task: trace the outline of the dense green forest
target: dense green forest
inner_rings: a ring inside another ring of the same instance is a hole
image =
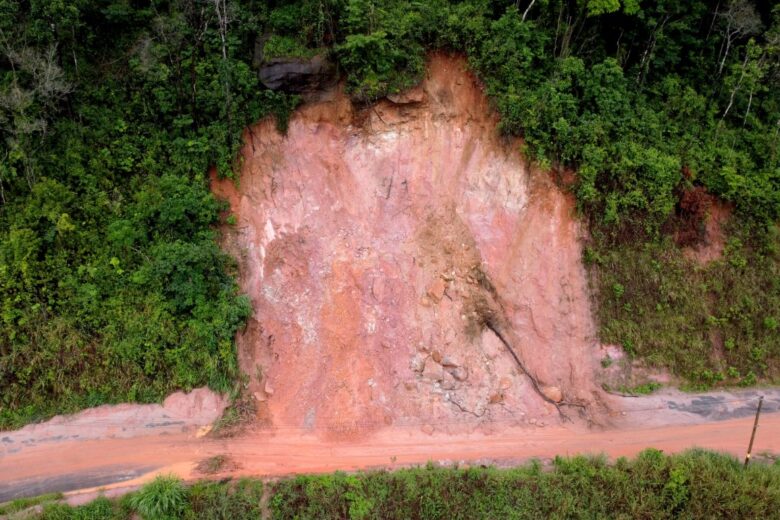
[[[527,154],[545,167],[577,172],[573,190],[592,237],[585,254],[597,298],[602,338],[680,375],[697,388],[723,382],[747,385],[780,378],[780,346],[773,340],[780,322],[780,241],[775,224],[780,214],[780,10],[772,1],[570,0],[298,0],[0,0],[0,427],[13,426],[61,412],[107,402],[157,400],[172,390],[206,384],[221,390],[230,390],[237,376],[234,336],[250,312],[248,301],[238,294],[230,261],[214,240],[221,208],[207,189],[209,166],[230,177],[244,125],[273,114],[281,131],[299,99],[263,88],[252,66],[255,43],[262,35],[266,57],[326,55],[338,64],[356,103],[366,104],[420,80],[427,51],[465,52],[501,117],[500,131],[523,137]],[[707,207],[716,197],[734,207],[725,258],[702,268],[683,258],[680,247],[700,239]],[[713,357],[713,337],[723,351]]]
[[[254,519],[263,516],[263,502],[270,519],[462,519],[617,518],[621,519],[722,518],[760,519],[776,517],[776,506],[780,498],[780,465],[754,464],[745,470],[739,462],[728,456],[696,450],[671,457],[651,448],[631,460],[622,458],[609,465],[603,457],[556,458],[549,469],[536,462],[513,469],[474,467],[466,469],[429,467],[386,472],[302,476],[266,483],[256,480],[240,480],[236,482],[199,482],[188,487],[173,477],[159,477],[139,491],[116,501],[100,498],[87,505],[75,508],[51,502],[56,496],[20,500],[0,508],[0,514],[24,509],[36,503],[43,503],[43,511],[38,515],[24,518],[111,520],[134,518],[136,513],[145,519]]]

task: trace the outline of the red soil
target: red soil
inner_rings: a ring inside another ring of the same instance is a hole
[[[685,257],[702,265],[705,265],[722,257],[725,246],[726,239],[725,226],[732,214],[733,210],[732,206],[715,198],[714,202],[708,207],[706,216],[704,222],[704,234],[703,239],[697,244],[686,248],[683,250]]]
[[[160,474],[174,473],[184,478],[204,478],[195,467],[206,458],[223,454],[240,465],[231,469],[229,475],[278,476],[301,473],[386,467],[390,468],[430,461],[485,463],[500,462],[511,463],[529,459],[586,453],[595,454],[604,453],[612,457],[631,456],[650,446],[672,453],[695,446],[727,452],[739,457],[744,455],[753,419],[747,417],[712,423],[676,425],[595,431],[574,430],[559,426],[540,428],[511,428],[488,435],[477,432],[454,435],[435,433],[430,436],[416,429],[389,428],[366,439],[351,442],[325,441],[314,435],[290,431],[258,434],[222,441],[182,434],[155,436],[132,439],[112,439],[39,444],[0,459],[0,487],[23,479],[36,478],[43,482],[47,477],[143,465],[157,466],[156,470],[137,479],[100,487],[106,489],[127,490]],[[780,451],[780,413],[763,415],[755,443],[755,453]],[[95,497],[95,490],[82,490],[71,499],[76,504]]]
[[[498,421],[501,425],[558,420],[555,406],[540,397],[494,333],[484,326],[486,312],[497,317],[518,354],[541,385],[554,387],[549,395],[588,406],[601,398],[593,379],[597,350],[573,200],[558,188],[547,173],[533,170],[519,153],[520,142],[502,139],[479,83],[467,71],[464,59],[441,56],[431,58],[427,76],[415,93],[359,112],[340,91],[327,101],[308,104],[293,115],[287,136],[278,134],[272,121],[264,121],[247,130],[240,181],[213,180],[214,193],[228,200],[238,224],[226,227],[225,247],[238,257],[241,287],[252,297],[255,313],[238,342],[242,368],[250,378],[249,390],[260,403],[263,424],[327,432],[329,439],[349,439],[389,425],[426,424],[425,430],[457,431]]]

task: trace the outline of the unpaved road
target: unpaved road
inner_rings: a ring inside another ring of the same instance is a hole
[[[357,440],[345,442],[326,441],[327,435],[317,435],[299,430],[281,429],[271,432],[251,432],[241,437],[221,440],[198,436],[194,428],[186,432],[147,435],[133,438],[32,440],[10,448],[14,443],[4,442],[0,458],[0,501],[52,491],[69,491],[102,486],[108,488],[138,484],[159,473],[173,472],[185,478],[199,478],[194,466],[207,457],[226,454],[238,466],[229,471],[231,475],[279,476],[288,474],[383,467],[390,468],[436,461],[483,463],[513,463],[528,459],[587,453],[605,453],[611,457],[630,456],[650,446],[673,453],[695,446],[743,456],[754,419],[748,415],[758,392],[688,396],[671,392],[648,398],[628,400],[623,403],[626,414],[619,414],[611,429],[589,429],[579,426],[511,427],[492,433],[478,432],[452,435],[443,433],[426,434],[418,428],[388,427]],[[767,414],[762,415],[753,452],[780,453],[780,390],[764,391]]]

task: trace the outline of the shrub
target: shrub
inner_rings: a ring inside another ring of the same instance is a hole
[[[145,520],[163,520],[181,518],[188,504],[188,490],[183,484],[180,479],[172,475],[165,476],[161,474],[131,497],[130,504]]]

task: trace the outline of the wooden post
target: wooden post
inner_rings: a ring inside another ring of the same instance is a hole
[[[760,396],[756,414],[751,436],[745,460],[744,465],[745,469],[748,466],[751,456],[752,449],[755,437],[758,424],[764,396]]]

